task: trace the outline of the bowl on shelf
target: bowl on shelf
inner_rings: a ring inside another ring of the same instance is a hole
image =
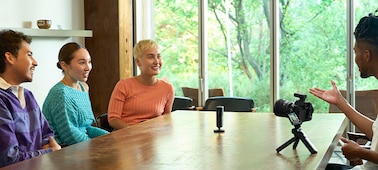
[[[52,21],[51,20],[43,19],[39,19],[41,20],[37,20],[37,24],[38,28],[43,29],[49,29],[51,27]]]

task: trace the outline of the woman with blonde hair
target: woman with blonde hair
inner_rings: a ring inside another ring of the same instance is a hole
[[[172,108],[174,97],[174,89],[171,84],[163,80],[156,78],[162,67],[163,63],[158,44],[152,40],[141,40],[134,46],[134,57],[136,65],[140,68],[140,74],[134,77],[123,79],[116,84],[111,96],[108,108],[108,120],[111,127],[115,129],[119,129],[165,114],[170,113]]]

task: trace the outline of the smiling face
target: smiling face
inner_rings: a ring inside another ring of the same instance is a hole
[[[60,63],[65,74],[65,76],[68,76],[71,80],[73,82],[82,81],[80,82],[85,82],[88,80],[89,74],[92,68],[91,57],[89,53],[86,49],[82,48],[81,48],[72,53],[73,59],[69,62],[71,63],[66,63],[63,61]]]
[[[148,48],[142,52],[141,56],[136,58],[136,63],[140,69],[142,75],[154,76],[159,74],[162,66],[162,61],[159,50],[158,48],[150,47],[152,48]]]
[[[9,52],[6,53],[6,56],[9,62],[12,63],[12,67],[15,76],[12,82],[8,82],[8,83],[13,84],[19,84],[25,82],[30,82],[32,81],[35,68],[38,65],[36,60],[33,58],[33,54],[28,43],[24,41],[22,41],[20,50],[18,52],[17,56],[14,56]]]

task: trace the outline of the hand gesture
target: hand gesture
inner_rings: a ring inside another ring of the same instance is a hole
[[[320,88],[314,88],[310,89],[310,93],[319,98],[331,104],[335,104],[336,105],[341,101],[345,100],[343,96],[341,94],[337,87],[335,82],[332,79],[331,83],[332,85],[332,89],[328,90],[318,89]]]
[[[348,160],[353,161],[357,161],[362,159],[357,156],[357,155],[360,149],[366,149],[364,148],[363,148],[357,143],[351,140],[349,140],[345,138],[341,137],[340,140],[345,143],[344,144],[341,149],[344,155]]]

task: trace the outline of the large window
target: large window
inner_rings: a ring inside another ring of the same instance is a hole
[[[199,72],[205,72],[206,74],[208,88],[224,88],[226,96],[232,96],[249,97],[254,99],[257,111],[262,112],[271,112],[270,101],[272,91],[270,81],[271,76],[270,69],[271,65],[270,36],[270,23],[271,5],[269,0],[221,0],[217,1],[207,0],[206,23],[203,27],[207,33],[207,56],[200,55],[199,44],[199,19],[201,6],[197,0],[154,0],[154,37],[163,47],[162,51],[164,63],[163,69],[160,76],[165,78],[173,84],[176,90],[176,95],[183,96],[181,87],[200,87]],[[296,92],[307,94],[307,100],[313,103],[316,112],[328,112],[328,104],[314,97],[308,93],[308,88],[319,87],[327,89],[331,88],[330,80],[335,80],[340,89],[346,89],[347,85],[346,81],[348,64],[347,51],[354,46],[347,47],[348,36],[347,29],[348,3],[354,3],[356,24],[361,17],[378,8],[378,3],[374,0],[343,1],[325,0],[289,0],[278,1],[279,11],[279,49],[279,97],[292,101],[298,100],[292,95]],[[355,69],[356,90],[376,88],[378,82],[373,78],[361,80],[357,69]],[[202,70],[201,61],[206,61],[207,70]]]
[[[155,16],[155,38],[162,47],[161,51],[164,63],[162,71],[160,75],[162,78],[166,78],[169,82],[173,84],[175,88],[175,92],[176,96],[183,96],[182,87],[198,88],[199,59],[198,50],[198,6],[197,1],[189,0],[180,0],[176,1],[172,0],[155,0],[154,10]]]
[[[240,0],[236,1],[209,1],[208,6],[208,26],[205,26],[208,33],[208,80],[209,88],[224,88],[226,95],[231,96],[247,97],[255,100],[255,106],[258,111],[265,111],[269,110],[270,90],[270,55],[269,13],[269,3],[265,4],[261,1],[245,1]]]
[[[347,22],[346,1],[326,1],[299,0],[295,1],[289,1],[281,4],[280,13],[282,16],[280,31],[281,35],[280,40],[280,89],[279,93],[281,98],[289,99],[293,101],[298,99],[293,96],[293,92],[298,92],[308,94],[307,100],[312,103],[316,112],[328,112],[328,103],[316,98],[308,93],[308,89],[314,87],[320,87],[326,89],[331,88],[330,79],[334,80],[342,90],[345,86],[346,82],[347,50],[346,42],[347,30],[346,32]]]
[[[208,5],[206,26],[208,49],[206,49],[208,55],[206,59],[207,67],[208,88],[223,88],[226,96],[230,96],[249,97],[254,99],[257,107],[263,111],[269,110],[269,105],[270,87],[269,82],[270,78],[269,67],[270,63],[269,42],[269,15],[269,3],[264,5],[262,1],[233,1],[232,3],[227,1],[209,1]],[[161,75],[163,77],[168,77],[169,81],[174,84],[176,91],[176,95],[183,95],[181,87],[190,87],[199,88],[199,64],[198,39],[198,26],[199,24],[198,1],[188,0],[179,1],[165,0],[155,0],[155,37],[164,47],[164,68]]]

